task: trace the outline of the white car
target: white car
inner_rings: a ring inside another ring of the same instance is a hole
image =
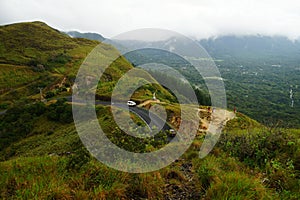
[[[132,101],[127,101],[127,105],[132,107],[135,106],[136,106],[136,102]]]
[[[176,131],[173,129],[169,129],[169,132],[171,137],[175,137],[176,135]]]

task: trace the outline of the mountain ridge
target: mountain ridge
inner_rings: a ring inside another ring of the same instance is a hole
[[[99,33],[87,32],[81,33],[83,32],[75,31],[66,31],[68,32],[63,32],[74,38],[83,38],[92,40],[96,40],[100,42],[104,41],[107,38],[105,38],[101,35]]]

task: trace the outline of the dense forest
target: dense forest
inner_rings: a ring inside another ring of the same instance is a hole
[[[227,97],[228,108],[233,110],[234,108],[267,125],[285,127],[299,127],[300,121],[299,79],[300,73],[298,52],[300,51],[300,47],[299,43],[294,43],[284,38],[274,38],[254,36],[249,38],[240,38],[232,36],[212,40],[203,40],[199,43],[208,51],[219,70],[224,81]],[[196,69],[183,58],[177,55],[165,51],[154,49],[145,49],[134,52],[130,52],[125,57],[136,66],[143,66],[144,63],[154,63],[147,69],[167,74],[172,77],[179,78],[173,74],[169,74],[167,70],[158,65],[163,64],[171,67],[177,70],[181,74],[195,87],[199,88],[202,92],[207,94],[207,89],[203,78],[197,73]],[[293,98],[291,100],[290,93],[291,89]]]

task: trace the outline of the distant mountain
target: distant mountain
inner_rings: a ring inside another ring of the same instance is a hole
[[[213,58],[226,59],[231,58],[251,60],[254,59],[272,59],[279,60],[283,62],[287,60],[300,60],[300,40],[291,41],[287,37],[281,36],[270,36],[258,35],[240,36],[228,35],[215,38],[203,39],[199,41],[199,42]],[[98,33],[81,33],[77,31],[70,31],[65,33],[74,38],[84,38],[92,40],[96,40],[101,42],[105,40],[103,36]],[[134,41],[131,40],[124,43],[131,46],[137,45],[141,46],[140,43],[146,43],[148,42]],[[168,40],[159,43],[168,43]],[[180,49],[185,48],[183,47],[179,47]],[[189,51],[186,48],[185,51]]]
[[[216,38],[204,39],[199,42],[208,52],[212,57],[221,58],[225,58],[232,57],[244,59],[267,59],[271,58],[278,59],[299,59],[300,51],[300,40],[292,41],[285,37],[281,36],[275,36],[273,37],[256,35],[258,36],[224,36]]]
[[[76,31],[68,31],[70,32],[65,32],[65,33],[74,38],[85,38],[87,39],[100,41],[100,42],[105,40],[105,38],[101,35],[97,33],[83,33]]]
[[[226,91],[228,107],[233,109],[235,107],[241,112],[265,124],[278,121],[284,121],[286,126],[299,127],[300,118],[299,85],[300,41],[292,41],[285,37],[279,36],[272,37],[268,36],[252,35],[254,36],[224,36],[216,38],[212,38],[199,41],[204,48],[214,60],[224,81]],[[132,47],[145,46],[150,48],[130,52],[124,56],[136,66],[140,66],[146,63],[158,63],[166,65],[175,69],[191,83],[195,85],[205,92],[207,91],[204,80],[195,69],[181,58],[172,54],[168,49],[176,48],[186,52],[193,50],[192,48],[188,49],[184,45],[180,46],[173,46],[171,37],[167,40],[155,42],[139,41],[132,40],[123,42]],[[165,69],[160,65],[156,65],[152,64],[148,66],[151,70],[162,71],[169,75],[170,71]],[[294,96],[292,107],[289,92],[291,87],[298,94]],[[166,52],[155,48],[156,46],[165,47],[170,47],[171,43],[173,48],[167,48]]]

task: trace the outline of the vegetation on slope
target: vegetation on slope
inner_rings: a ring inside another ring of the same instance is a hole
[[[34,116],[20,123],[11,124],[16,128],[31,125],[33,126],[26,135],[21,138],[15,133],[11,135],[6,121],[13,116],[13,111],[9,110],[7,115],[1,116],[1,128],[8,127],[2,136],[1,141],[7,137],[15,136],[0,151],[1,163],[0,194],[2,198],[52,198],[61,199],[84,198],[107,199],[140,199],[144,198],[159,199],[179,198],[190,199],[228,199],[232,198],[249,199],[299,199],[299,131],[290,130],[267,129],[251,119],[241,115],[229,122],[225,132],[212,152],[204,159],[200,159],[198,155],[203,139],[203,135],[199,135],[185,154],[170,166],[155,172],[144,174],[130,174],[116,171],[109,168],[92,158],[83,146],[77,134],[74,126],[67,114],[69,105],[62,100],[48,106],[36,104],[18,108],[24,111],[15,113],[20,120],[25,119],[21,116]],[[163,141],[163,137],[158,140],[143,140],[134,138],[115,128],[116,126],[108,106],[97,106],[96,110],[99,115],[99,123],[111,141],[122,148],[135,152],[151,152],[162,147],[168,141]],[[180,113],[172,112],[174,116]],[[242,128],[237,128],[240,123]]]
[[[0,78],[1,82],[0,89],[0,100],[9,103],[15,102],[25,97],[40,98],[35,94],[39,94],[39,87],[43,89],[44,93],[55,89],[56,85],[61,83],[64,78],[68,78],[65,82],[69,84],[74,78],[81,63],[86,56],[99,42],[82,39],[74,39],[52,28],[41,22],[29,22],[27,23],[20,23],[2,26],[0,28],[0,67],[1,73]]]
[[[0,49],[1,54],[0,59],[0,63],[14,64],[30,66],[40,64],[44,65],[46,69],[50,68],[55,64],[65,64],[69,61],[75,62],[77,57],[78,59],[85,57],[89,49],[99,43],[94,41],[84,39],[72,38],[48,26],[42,22],[30,22],[26,23],[20,23],[9,25],[1,26],[0,31],[1,44]]]
[[[1,87],[15,90],[3,92],[5,101],[1,101],[2,106],[9,101],[19,100],[17,104],[8,109],[6,114],[0,116],[0,199],[150,199],[299,199],[300,175],[299,130],[268,128],[249,118],[238,113],[236,118],[228,122],[226,127],[217,145],[205,159],[199,159],[199,151],[205,135],[200,133],[193,142],[188,151],[168,167],[154,172],[143,174],[132,174],[120,172],[107,167],[93,158],[83,146],[72,121],[71,105],[61,99],[47,104],[41,103],[34,103],[26,99],[19,99],[23,95],[27,97],[37,93],[36,88],[42,84],[53,95],[47,94],[56,99],[58,94],[63,95],[69,94],[61,89],[51,89],[54,84],[61,83],[65,76],[68,80],[63,85],[71,84],[75,73],[87,52],[99,43],[81,39],[73,39],[52,29],[40,22],[34,22],[1,27],[1,33],[12,42],[1,41],[1,52],[5,51],[5,56],[1,57]],[[144,140],[131,137],[117,127],[111,114],[110,106],[99,106],[95,108],[97,112],[100,124],[111,141],[122,148],[135,152],[151,152],[163,147],[167,142],[164,132],[159,134],[156,139]],[[119,77],[132,67],[124,58],[120,56],[106,72],[98,87],[98,94],[102,98],[109,96]],[[151,98],[151,94],[157,90],[161,91],[160,97],[173,104],[165,104],[169,117],[179,120],[181,111],[169,92],[156,84],[143,86],[132,98],[139,100]],[[50,38],[47,45],[40,47],[44,43],[24,42],[26,48],[20,48],[22,39],[26,40],[30,36],[23,37],[27,29],[36,34],[40,34],[36,29],[41,29],[42,34],[35,39],[39,39],[47,33],[59,41],[51,43],[54,38]],[[13,27],[16,26],[24,31],[15,35],[15,41],[6,33],[2,33],[8,30],[18,30]],[[59,56],[52,60],[46,57],[52,53]],[[17,45],[9,50],[2,47],[6,45]],[[32,48],[33,54],[28,53],[27,47]],[[135,119],[135,124],[143,124],[140,120]],[[31,60],[38,60],[34,64],[30,64]],[[66,47],[60,46],[64,40]],[[6,81],[11,79],[16,82]],[[118,113],[122,116],[122,110]]]
[[[71,96],[71,87],[75,79],[78,70],[83,60],[89,53],[92,49],[98,45],[104,49],[112,49],[112,47],[95,41],[82,38],[72,38],[67,35],[56,30],[41,22],[28,22],[2,26],[0,28],[0,67],[1,72],[0,79],[0,104],[1,108],[5,108],[9,105],[22,99],[40,99],[39,88],[42,88],[43,98],[54,98],[57,96]],[[124,57],[120,56],[105,71],[99,82],[96,98],[103,100],[109,100],[114,87],[118,80],[129,70],[133,68],[132,66]],[[140,93],[135,93],[132,97],[134,100],[141,101],[152,97],[154,91],[158,91],[158,97],[164,99],[174,100],[171,94],[165,89],[158,85],[154,84],[140,88]],[[155,81],[149,74],[144,73],[148,78]],[[131,80],[128,84],[136,84]]]

